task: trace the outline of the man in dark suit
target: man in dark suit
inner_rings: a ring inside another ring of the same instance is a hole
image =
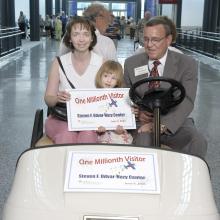
[[[172,42],[172,33],[170,25],[166,20],[156,16],[150,19],[146,24],[144,28],[144,42],[145,52],[130,57],[125,60],[124,71],[124,75],[126,87],[131,87],[136,82],[149,76],[155,60],[158,60],[160,63],[157,68],[160,76],[172,78],[180,82],[185,87],[186,95],[182,103],[170,110],[168,114],[161,116],[161,143],[181,152],[197,155],[203,158],[205,157],[207,149],[207,143],[203,136],[197,131],[192,118],[188,118],[193,109],[195,100],[198,80],[198,63],[192,58],[188,56],[168,49],[168,48]],[[152,146],[152,135],[153,117],[151,113],[147,112],[139,111],[139,118],[141,125],[134,134],[134,144],[142,146]],[[147,83],[138,88],[138,93],[143,94],[148,88]]]

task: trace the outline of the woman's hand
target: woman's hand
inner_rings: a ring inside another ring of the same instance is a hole
[[[102,126],[99,126],[97,132],[97,133],[102,134],[100,133],[105,133],[106,132],[106,128]]]
[[[70,100],[70,93],[69,93],[65,91],[58,91],[57,96],[57,102],[60,102],[65,103],[65,102]]]
[[[139,114],[139,110],[138,106],[134,105],[132,107],[131,105],[131,110],[134,115],[135,113],[135,117],[138,118]]]

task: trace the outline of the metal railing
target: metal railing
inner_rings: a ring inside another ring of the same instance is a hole
[[[21,34],[23,34],[19,29],[18,27],[4,27],[6,28],[1,27],[0,30],[0,57],[2,57],[18,50],[21,48]]]
[[[208,32],[203,31],[199,30],[185,30],[177,29],[178,33],[176,41],[176,45],[183,48],[200,53],[207,56],[220,60],[220,33]]]

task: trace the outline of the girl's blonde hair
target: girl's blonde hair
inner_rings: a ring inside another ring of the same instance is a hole
[[[101,82],[101,78],[104,73],[109,73],[116,74],[117,80],[117,85],[114,87],[118,87],[118,88],[123,86],[123,70],[122,66],[119,62],[112,60],[108,60],[103,63],[96,75],[95,82],[96,87],[99,88],[103,88]]]

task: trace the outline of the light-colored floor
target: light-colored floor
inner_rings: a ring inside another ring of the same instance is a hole
[[[16,162],[20,154],[30,146],[30,142],[35,111],[38,107],[47,110],[43,100],[43,96],[47,79],[47,73],[52,60],[56,54],[59,42],[49,39],[42,38],[40,42],[29,42],[29,40],[25,40],[22,50],[13,55],[0,59],[0,138],[0,217],[2,214],[2,209],[8,194],[11,187],[15,170]],[[220,106],[220,62],[196,54],[188,53],[200,61],[200,68],[198,92],[193,115],[198,128],[203,132],[209,143],[207,156],[206,159],[211,171],[211,178],[214,194],[219,211],[220,209],[220,137],[219,133],[220,129],[220,116],[219,112]],[[127,38],[118,41],[118,59],[123,64],[125,58],[132,55],[134,49],[132,40]]]

